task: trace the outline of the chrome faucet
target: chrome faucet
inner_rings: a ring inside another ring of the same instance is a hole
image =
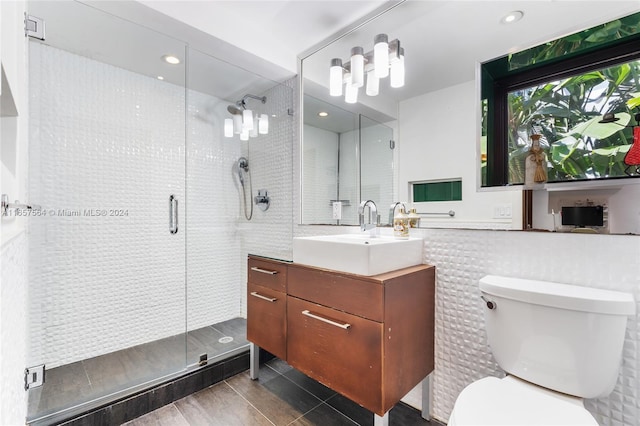
[[[373,237],[374,236],[378,221],[378,217],[376,204],[371,200],[361,201],[358,211],[359,215],[359,221],[360,227],[362,231],[370,230]],[[365,209],[368,205],[369,209],[369,223],[365,223],[364,215]]]
[[[399,201],[392,204],[391,204],[389,212],[389,224],[393,227],[394,224],[395,210],[400,204],[404,209],[405,213],[408,213],[407,208],[405,203]]]

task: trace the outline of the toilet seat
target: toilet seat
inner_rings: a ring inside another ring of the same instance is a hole
[[[584,407],[581,399],[558,393],[527,382],[512,376],[508,376],[503,379],[488,377],[477,381],[467,386],[459,395],[448,423],[449,426],[478,425],[566,425],[597,426],[598,424],[593,417]]]

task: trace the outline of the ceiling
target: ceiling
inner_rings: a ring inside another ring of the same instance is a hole
[[[586,1],[564,0],[420,0],[392,1],[324,1],[302,0],[272,1],[164,1],[142,0],[142,4],[181,21],[289,70],[296,73],[296,57],[315,52],[302,62],[306,86],[314,89],[305,91],[320,99],[353,112],[362,112],[342,100],[326,96],[328,81],[328,65],[331,58],[337,57],[347,61],[352,46],[363,46],[365,51],[372,50],[374,35],[387,32],[390,40],[398,38],[405,49],[407,74],[405,88],[391,90],[381,81],[381,94],[373,99],[360,95],[359,107],[367,108],[369,112],[364,114],[380,121],[397,116],[397,102],[475,79],[477,64],[640,11],[640,0],[596,0]],[[524,16],[520,21],[510,24],[501,23],[501,18],[513,10],[524,11]],[[352,28],[361,23],[354,31],[345,31],[346,26]],[[372,111],[382,113],[377,118]],[[372,17],[385,10],[380,16]]]
[[[383,32],[391,39],[399,38],[406,51],[407,79],[403,89],[390,89],[381,81],[381,95],[374,98],[361,97],[360,107],[369,110],[364,114],[381,122],[396,116],[397,102],[428,92],[473,80],[477,63],[530,47],[570,33],[640,11],[640,0],[602,0],[584,1],[562,0],[519,1],[515,0],[462,0],[352,1],[347,0],[181,1],[172,0],[112,1],[82,0],[90,6],[77,2],[29,2],[30,14],[42,13],[47,20],[47,43],[105,62],[149,76],[163,75],[167,81],[212,94],[222,99],[234,100],[246,93],[259,93],[297,73],[297,57],[305,52],[318,51],[304,60],[305,90],[317,97],[353,112],[359,112],[339,99],[327,97],[328,65],[331,58],[339,57],[347,61],[351,47],[359,45],[371,51],[374,35]],[[185,55],[185,39],[193,49],[189,67],[172,67],[160,61],[161,56],[171,51]],[[522,10],[525,17],[520,21],[509,25],[501,24],[500,19],[511,10]],[[345,27],[355,27],[354,22],[363,24],[351,32],[346,32]],[[366,20],[384,9],[391,9],[374,19]],[[142,23],[136,26],[126,20]]]
[[[328,86],[328,65],[333,57],[348,60],[351,46],[363,46],[366,52],[372,49],[374,36],[379,33],[387,33],[390,40],[397,38],[405,48],[406,84],[402,89],[391,89],[381,80],[381,97],[385,97],[393,104],[419,95],[473,80],[477,64],[518,51],[600,24],[640,11],[640,1],[573,1],[569,0],[533,1],[423,1],[411,0],[403,3],[306,59],[303,65],[305,77],[324,87]],[[513,10],[524,11],[524,16],[520,21],[510,24],[501,23],[501,18]],[[360,95],[360,101],[365,103],[373,99]]]
[[[223,40],[257,56],[279,65],[292,72],[297,72],[297,56],[303,51],[329,37],[355,21],[386,3],[393,4],[398,1],[342,0],[251,0],[217,1],[137,0],[146,6]]]

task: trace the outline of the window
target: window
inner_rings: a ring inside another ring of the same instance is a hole
[[[457,179],[458,180],[431,182],[411,183],[413,197],[412,202],[423,202],[446,201],[458,201],[462,200],[462,189],[461,180]]]
[[[637,124],[633,116],[640,110],[640,13],[531,49],[482,65],[483,118],[482,123],[482,186],[523,184],[525,159],[529,153],[531,133],[541,134],[541,145],[546,152],[548,181],[552,182],[629,177],[624,158],[633,141],[632,126]],[[600,123],[604,113],[614,113],[617,121],[610,123]]]

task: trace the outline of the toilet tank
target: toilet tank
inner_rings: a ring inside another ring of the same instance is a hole
[[[496,276],[486,276],[480,280],[479,288],[484,299],[493,303],[494,310],[490,308],[491,303],[484,303],[486,330],[489,344],[499,366],[508,373],[549,389],[584,398],[594,398],[609,394],[614,388],[618,375],[622,355],[627,317],[635,314],[635,303],[631,294],[557,283]]]

